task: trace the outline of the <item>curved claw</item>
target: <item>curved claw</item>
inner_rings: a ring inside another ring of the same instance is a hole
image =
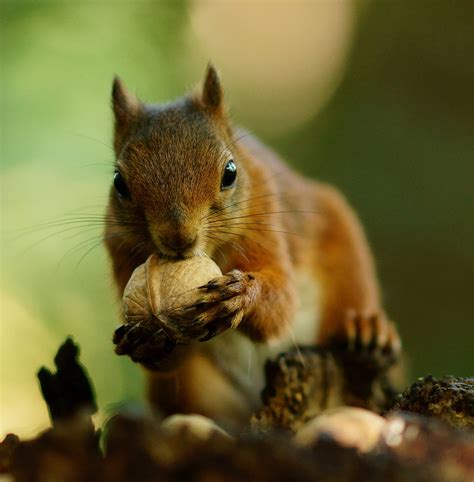
[[[129,329],[129,325],[125,324],[121,324],[114,332],[112,342],[116,345],[120,344],[120,343],[128,331]]]

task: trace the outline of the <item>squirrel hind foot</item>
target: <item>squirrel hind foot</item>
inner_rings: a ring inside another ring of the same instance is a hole
[[[384,314],[378,313],[365,314],[351,310],[348,313],[343,323],[341,332],[332,337],[332,345],[344,347],[350,351],[359,352],[364,352],[368,354],[376,354],[395,359],[399,357],[401,350],[401,341],[397,330],[395,324],[387,319]]]

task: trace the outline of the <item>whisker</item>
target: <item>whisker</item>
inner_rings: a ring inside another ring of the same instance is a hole
[[[232,235],[237,236],[246,240],[250,240],[252,242],[257,244],[264,249],[270,254],[274,254],[270,250],[258,241],[254,239],[244,235],[244,234],[226,231],[220,230],[216,230],[212,232]]]
[[[233,146],[239,141],[243,139],[252,135],[250,132],[241,135],[235,139],[225,146],[224,150],[229,149]]]
[[[92,226],[65,237],[64,239],[71,239],[76,238],[82,234],[87,233],[91,231],[99,229],[99,228],[103,228],[103,226]],[[60,235],[63,234],[63,233],[68,230],[64,230],[56,234]],[[104,230],[102,229],[101,230],[102,235],[104,234]],[[71,230],[73,229],[77,229],[77,227],[73,227],[75,228],[70,228]]]
[[[75,269],[78,269],[83,260],[96,248],[103,243],[105,239],[111,239],[115,237],[123,237],[125,242],[127,236],[131,234],[135,234],[140,233],[136,231],[132,231],[124,232],[126,231],[119,233],[115,233],[111,235],[101,236],[101,239],[90,248],[84,253],[76,264]],[[137,249],[137,247],[142,243],[138,243],[138,245],[135,245],[130,251],[128,260],[132,255]]]
[[[261,208],[262,206],[266,206],[274,203],[274,200],[250,206],[245,206],[238,209],[233,210],[228,214],[232,214],[240,212],[245,210],[249,210],[257,208]],[[288,212],[295,213],[299,212],[300,213],[312,213],[316,214],[319,212],[315,211],[307,211],[294,210],[290,211],[279,211],[269,212],[269,214],[287,213]],[[214,221],[214,219],[211,219],[210,222]],[[253,215],[253,213],[249,213],[249,215]]]
[[[132,259],[135,254],[141,249],[145,248],[146,246],[146,242],[144,241],[140,241],[142,242],[137,243],[132,249],[128,251],[125,256],[122,256],[122,259],[118,267],[118,271],[120,271],[127,262]],[[124,238],[120,244],[119,243],[118,250],[120,251],[127,240],[125,237]]]
[[[279,224],[267,223],[263,221],[247,222],[240,222],[227,224],[228,219],[219,219],[219,220],[212,223],[206,224],[206,227],[210,225],[211,228],[220,226],[222,226],[218,224],[218,222],[224,223],[221,225],[225,227],[227,226],[234,225],[254,225],[263,226],[280,227],[280,225]]]
[[[227,256],[222,249],[218,246],[214,245],[213,247],[220,253],[223,259],[226,264],[229,264],[229,261]],[[204,234],[204,236],[214,241],[219,241],[219,239],[218,238],[214,238],[208,235]]]
[[[230,241],[226,241],[216,237],[209,235],[207,232],[203,235],[210,239],[215,241],[222,242],[229,242],[230,246],[245,258],[248,263],[249,259],[246,254],[242,247],[241,248],[238,244],[231,240]],[[222,254],[225,259],[226,263],[228,263],[228,259],[221,248],[217,246],[213,246]]]
[[[86,258],[88,254],[89,254],[96,248],[103,243],[103,239],[101,239],[89,249],[86,252],[79,260],[76,264],[75,269],[77,270],[82,261]]]
[[[99,166],[105,166],[109,169],[114,167],[116,162],[110,161],[107,162],[100,162],[85,164],[80,165],[79,167],[81,168],[85,168]]]
[[[216,226],[216,227],[220,227],[238,229],[252,231],[271,232],[280,233],[298,236],[304,238],[305,236],[299,233],[291,232],[292,231],[279,230],[269,229],[261,228],[263,229],[248,227],[240,227],[235,225],[240,223],[235,223],[233,224],[225,224]]]
[[[247,373],[247,383],[250,383],[251,379],[251,371],[252,357],[253,351],[251,346],[249,346],[248,350],[248,354]]]
[[[118,226],[127,225],[142,226],[142,223],[134,222],[113,218],[112,217],[108,218],[103,216],[97,217],[84,217],[65,219],[42,223],[38,225],[25,228],[21,228],[15,231],[17,234],[10,240],[14,241],[25,235],[40,231],[43,231],[47,229],[52,229],[60,227],[74,225],[78,230],[82,227],[88,227],[93,225],[100,226]]]
[[[241,247],[236,243],[233,241],[231,241],[231,246],[243,256],[246,260],[246,261],[250,263],[250,261],[242,247]]]
[[[69,254],[72,254],[81,249],[82,247],[87,246],[92,242],[95,242],[99,237],[100,236],[95,236],[84,240],[70,248],[63,254],[57,263],[55,268],[55,272],[56,274],[59,270],[62,264],[66,258]]]
[[[213,241],[221,242],[222,244],[223,240],[218,237],[214,236],[212,236],[206,229],[203,234],[204,236]]]
[[[58,263],[57,268],[58,269],[64,260],[67,255],[72,254],[91,243],[98,240],[102,242],[107,239],[121,238],[125,238],[130,235],[141,233],[136,230],[126,230],[119,233],[113,233],[108,235],[104,235],[103,233],[95,235],[86,239],[81,241],[70,248],[64,253]]]
[[[62,231],[52,233],[28,245],[21,253],[23,255],[27,254],[29,252],[34,248],[51,238],[55,236],[58,236],[72,230],[76,230],[82,228],[82,226],[73,226],[75,227],[70,227],[66,229],[60,230]],[[94,226],[93,228],[89,228],[88,227],[87,232],[92,229],[98,229],[96,228],[100,226]],[[76,235],[82,234],[82,233],[87,231],[79,231]]]
[[[241,219],[258,216],[262,216],[278,214],[287,213],[291,213],[314,214],[320,214],[320,212],[316,211],[289,210],[286,210],[282,211],[265,211],[258,213],[252,213],[245,215],[229,217],[223,217],[222,220],[218,220],[221,222],[236,219]],[[212,222],[208,224],[212,226]]]
[[[285,318],[283,318],[283,320],[287,325],[290,336],[292,340],[292,342],[297,352],[303,367],[306,367],[305,359],[302,355],[300,348],[298,344],[295,336],[290,322]]]
[[[202,217],[201,220],[206,219],[211,219],[223,211],[229,208],[248,202],[258,199],[269,197],[273,197],[286,195],[285,191],[278,193],[270,193],[250,198],[234,203],[225,206],[211,213],[209,213]],[[246,206],[241,209],[250,209],[252,206]],[[262,204],[264,205],[268,203]],[[232,211],[235,212],[236,210]],[[274,201],[269,201],[272,202]]]
[[[102,145],[106,147],[112,151],[114,151],[113,146],[110,145],[100,140],[84,134],[78,133],[72,133],[73,135],[87,139],[93,141]]]
[[[102,208],[104,207],[103,203],[99,204],[94,204],[82,206],[78,208],[72,209],[72,210],[65,213],[66,217],[68,215],[81,214],[83,214],[79,212],[85,209],[96,208]]]
[[[283,175],[283,174],[288,172],[288,168],[284,168],[274,173],[268,177],[263,180],[259,185],[260,186],[267,184],[270,180],[274,179],[279,176]]]

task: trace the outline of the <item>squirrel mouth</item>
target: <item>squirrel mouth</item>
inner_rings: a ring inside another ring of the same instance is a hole
[[[162,259],[173,261],[180,260],[192,257],[196,254],[196,244],[194,243],[190,246],[183,249],[177,249],[169,247],[160,243],[160,246],[156,246],[158,256]]]
[[[175,253],[165,252],[161,250],[157,250],[157,254],[160,259],[170,261],[176,261],[185,259],[194,256],[194,252],[190,251],[191,252],[177,252]]]

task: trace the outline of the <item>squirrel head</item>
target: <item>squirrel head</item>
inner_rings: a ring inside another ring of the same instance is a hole
[[[222,86],[217,71],[209,63],[202,88],[197,92],[165,105],[153,105],[143,103],[130,93],[119,78],[114,79],[112,93],[112,105],[115,118],[114,146],[116,157],[115,171],[109,199],[109,211],[114,217],[114,223],[122,223],[124,230],[142,230],[141,236],[147,236],[145,242],[162,256],[172,258],[186,257],[202,252],[208,252],[213,238],[221,239],[226,233],[218,233],[213,215],[222,212],[239,198],[245,183],[245,176],[240,168],[239,153],[224,103]]]

